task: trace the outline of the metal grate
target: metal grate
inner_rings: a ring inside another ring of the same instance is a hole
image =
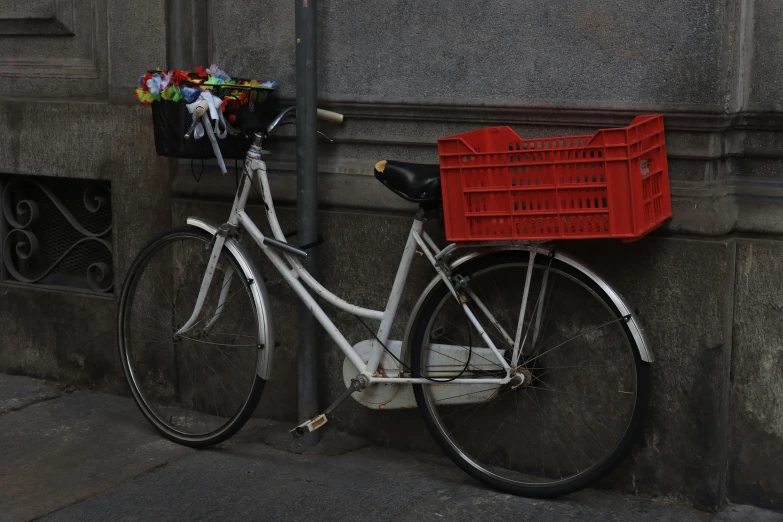
[[[73,288],[105,294],[112,292],[114,284],[112,269],[112,232],[110,183],[104,181],[30,176],[0,176],[0,239],[2,243],[2,255],[0,259],[0,279],[14,281],[26,284]]]

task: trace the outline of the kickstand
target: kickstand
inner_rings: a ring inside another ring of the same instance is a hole
[[[359,376],[351,381],[350,386],[321,414],[307,421],[291,430],[291,432],[294,438],[299,438],[320,428],[327,423],[329,415],[344,401],[355,392],[363,390],[367,384],[367,379],[363,376]]]

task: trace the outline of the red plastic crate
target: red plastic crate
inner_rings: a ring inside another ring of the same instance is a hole
[[[594,238],[638,239],[659,226],[671,215],[670,189],[663,120],[661,115],[637,116],[628,128],[602,129],[593,135],[532,139],[521,138],[509,127],[487,128],[440,139],[438,145],[441,172],[446,236],[449,241],[460,243],[503,240],[532,240]]]

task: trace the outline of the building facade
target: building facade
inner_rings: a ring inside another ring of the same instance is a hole
[[[664,113],[675,216],[656,234],[631,245],[611,241],[565,242],[559,247],[581,258],[636,305],[656,355],[651,412],[643,441],[604,485],[642,495],[679,499],[709,510],[729,501],[783,510],[783,274],[780,268],[783,251],[783,42],[778,35],[783,6],[778,0],[702,0],[521,2],[509,0],[436,2],[320,0],[319,5],[319,97],[326,107],[346,114],[344,125],[323,124],[334,144],[320,143],[321,278],[327,287],[366,306],[382,307],[406,238],[412,208],[374,180],[371,167],[380,159],[437,162],[436,138],[484,126],[511,125],[524,137],[588,134],[599,128],[627,125],[637,114]],[[190,163],[156,157],[149,110],[131,96],[139,75],[150,68],[218,64],[233,75],[281,82],[280,98],[294,100],[294,2],[180,0],[140,3],[127,0],[33,0],[0,6],[0,232],[4,251],[0,287],[0,371],[60,380],[113,393],[126,393],[114,342],[118,290],[134,255],[152,235],[197,214],[220,220],[228,213],[236,182],[207,164],[198,183]],[[296,300],[276,275],[268,283],[281,340],[274,379],[264,393],[258,415],[296,419]],[[405,448],[437,452],[416,411],[374,412],[349,402],[335,417],[341,428]],[[295,227],[295,142],[289,135],[275,142],[269,166],[282,217]],[[342,390],[342,355],[324,339],[320,360],[322,400],[326,404]],[[430,276],[424,263],[416,267],[401,308],[411,305]],[[336,323],[361,341],[363,328],[349,317],[338,316]],[[9,235],[28,245],[5,257]]]

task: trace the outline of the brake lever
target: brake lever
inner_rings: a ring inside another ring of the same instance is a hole
[[[317,134],[321,135],[323,138],[327,139],[330,143],[334,143],[334,140],[319,130],[317,130]],[[293,125],[296,123],[292,121],[288,122],[282,123],[277,125],[276,128],[284,127],[285,126],[289,125]]]
[[[331,143],[334,143],[334,141],[325,134],[319,130],[318,129],[317,133],[326,139]]]
[[[200,121],[200,118],[195,118],[197,119],[194,119],[190,127],[184,136],[185,140],[189,140],[192,136],[195,128]]]

